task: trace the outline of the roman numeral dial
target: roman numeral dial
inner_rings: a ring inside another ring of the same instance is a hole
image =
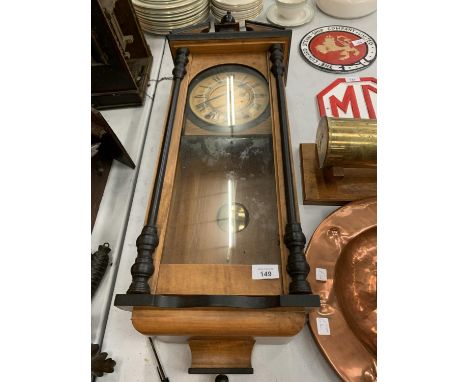
[[[222,65],[201,73],[190,83],[188,99],[190,110],[196,118],[204,124],[223,127],[239,127],[247,124],[252,125],[255,120],[269,111],[269,90],[267,81],[256,71],[240,65]]]

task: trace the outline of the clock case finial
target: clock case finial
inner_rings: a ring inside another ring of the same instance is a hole
[[[240,26],[239,22],[236,22],[236,21],[232,14],[230,10],[228,10],[226,14],[221,18],[220,23],[214,23],[215,32],[233,32],[240,31]]]

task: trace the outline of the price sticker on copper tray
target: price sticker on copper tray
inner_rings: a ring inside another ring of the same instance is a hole
[[[316,268],[316,279],[317,281],[321,281],[326,282],[327,280],[327,270],[323,268]]]
[[[278,279],[279,277],[279,269],[277,264],[259,264],[257,265],[252,265],[252,279],[256,280],[267,279]]]
[[[329,335],[331,334],[330,329],[328,318],[318,317],[316,318],[317,326],[317,331],[319,335]]]

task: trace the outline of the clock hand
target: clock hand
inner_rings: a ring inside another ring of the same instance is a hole
[[[194,106],[200,106],[200,105],[208,103],[208,102],[221,97],[226,96],[226,94],[223,94],[219,95],[215,97],[209,99]]]

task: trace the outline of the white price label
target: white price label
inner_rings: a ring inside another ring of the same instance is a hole
[[[256,280],[265,279],[278,279],[279,277],[279,269],[277,264],[261,264],[259,265],[252,265],[252,279]]]
[[[346,77],[345,80],[347,83],[354,82],[359,82],[361,80],[360,77]]]
[[[316,268],[316,280],[318,281],[322,281],[326,282],[327,280],[327,270],[323,268]]]
[[[356,46],[364,44],[366,42],[363,39],[360,39],[352,41],[353,46]]]
[[[330,335],[330,328],[328,318],[318,317],[316,318],[317,326],[317,330],[319,335]]]

